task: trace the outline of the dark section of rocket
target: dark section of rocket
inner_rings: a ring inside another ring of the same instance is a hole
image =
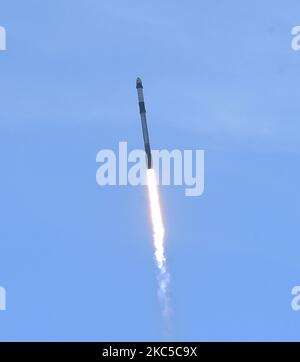
[[[152,161],[151,150],[148,131],[147,125],[146,112],[144,99],[142,82],[140,78],[137,78],[136,83],[138,98],[140,114],[141,119],[143,136],[144,142],[144,146],[146,155],[147,167],[148,169],[152,168]]]

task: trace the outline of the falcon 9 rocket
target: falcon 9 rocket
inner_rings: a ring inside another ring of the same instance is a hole
[[[152,161],[151,150],[148,131],[147,125],[146,112],[144,99],[142,82],[140,78],[137,78],[136,83],[137,92],[138,96],[139,107],[141,120],[144,143],[145,152],[146,154],[147,168],[150,169],[152,168]]]

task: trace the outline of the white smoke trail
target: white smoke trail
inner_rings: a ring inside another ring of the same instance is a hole
[[[153,234],[155,253],[155,258],[159,273],[158,278],[159,287],[158,291],[158,295],[160,300],[162,304],[162,313],[167,330],[169,333],[170,314],[169,289],[170,277],[167,268],[164,246],[164,234],[165,234],[159,198],[156,175],[154,169],[147,169],[147,182],[150,207],[153,230]]]

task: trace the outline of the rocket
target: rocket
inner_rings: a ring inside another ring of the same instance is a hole
[[[136,83],[137,92],[138,96],[139,108],[141,120],[143,136],[144,143],[144,147],[146,155],[147,168],[150,169],[152,168],[152,161],[151,150],[148,131],[147,125],[146,112],[144,99],[142,82],[140,78],[137,78]]]

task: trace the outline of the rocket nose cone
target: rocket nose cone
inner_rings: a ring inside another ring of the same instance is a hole
[[[142,82],[140,78],[138,77],[136,80],[136,87],[138,88],[142,88],[143,86],[142,87]]]

